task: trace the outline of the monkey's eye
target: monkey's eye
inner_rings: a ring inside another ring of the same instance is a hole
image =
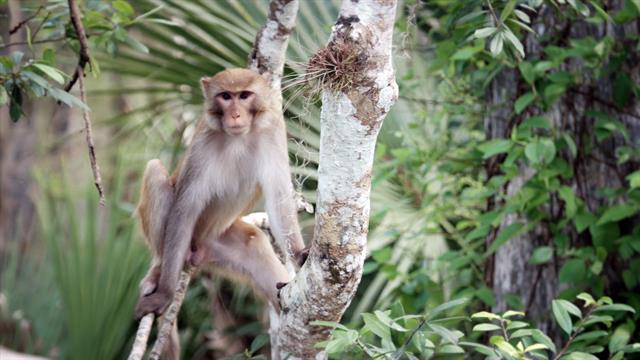
[[[230,100],[232,98],[231,94],[230,94],[227,92],[223,92],[218,95],[220,96],[225,100]]]
[[[249,91],[242,91],[240,94],[240,99],[246,99],[251,96],[252,93]]]

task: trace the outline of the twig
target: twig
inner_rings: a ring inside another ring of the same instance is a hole
[[[90,60],[87,38],[84,28],[81,21],[79,9],[75,0],[68,0],[68,4],[72,23],[77,35],[80,45],[78,64],[72,78],[64,88],[65,91],[70,91],[78,79],[83,74],[85,66]]]
[[[155,316],[153,313],[151,313],[144,316],[140,321],[138,329],[136,333],[135,341],[130,354],[127,360],[139,360],[143,357],[146,350],[148,340]]]
[[[163,315],[163,319],[155,342],[149,356],[149,360],[157,360],[159,359],[167,341],[167,340],[171,335],[172,328],[185,296],[189,282],[195,270],[194,266],[182,272],[180,279],[171,304],[170,305]]]
[[[12,35],[16,33],[20,28],[28,22],[37,17],[40,12],[43,8],[43,6],[40,6],[36,11],[34,14],[19,22],[19,23],[9,30],[9,34]]]
[[[156,341],[149,355],[149,359],[159,359],[161,353],[165,346],[167,338],[170,337],[173,324],[175,321],[187,290],[191,278],[195,270],[194,266],[182,272],[173,298],[171,303],[163,316],[163,321],[157,335]],[[133,347],[127,360],[141,360],[147,348],[147,343],[155,317],[152,313],[144,316],[140,321]]]
[[[83,109],[83,116],[86,138],[91,166],[94,178],[94,183],[97,189],[100,199],[101,206],[104,206],[105,202],[104,190],[103,190],[100,172],[96,159],[94,141],[93,142],[92,126],[88,110]],[[81,75],[78,77],[80,90],[80,97],[82,102],[86,104],[86,97],[84,83],[84,70],[78,66],[77,72]]]
[[[64,89],[68,92],[78,80],[79,84],[81,101],[86,104],[86,97],[84,83],[84,69],[86,64],[89,60],[88,45],[86,35],[80,17],[80,13],[77,4],[75,0],[68,0],[70,14],[73,26],[77,34],[80,43],[79,60],[75,71],[73,77]],[[88,147],[91,166],[94,178],[94,182],[100,197],[100,204],[105,205],[105,200],[99,168],[97,164],[94,145],[91,122],[88,111],[85,109],[83,112],[86,139]]]

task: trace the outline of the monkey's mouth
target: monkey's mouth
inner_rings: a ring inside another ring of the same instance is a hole
[[[245,126],[228,126],[230,127],[225,127],[225,132],[227,132],[227,134],[236,136],[243,135],[249,132],[249,127]]]

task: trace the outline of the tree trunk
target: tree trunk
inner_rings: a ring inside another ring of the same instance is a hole
[[[397,97],[397,87],[391,60],[393,30],[396,5],[396,0],[344,0],[327,47],[319,51],[315,56],[331,58],[339,51],[347,52],[358,60],[356,71],[322,85],[321,137],[317,207],[314,238],[308,259],[292,282],[282,289],[281,297],[282,309],[277,344],[281,358],[324,358],[325,354],[314,348],[314,344],[329,338],[330,330],[326,327],[310,325],[313,320],[339,321],[350,302],[361,279],[368,229],[370,184],[374,150],[378,132],[384,118]],[[340,83],[353,84],[339,87]]]
[[[522,94],[525,83],[517,69],[503,70],[491,83],[488,93],[488,108],[493,109],[484,120],[487,138],[509,138],[512,130],[522,120],[535,115],[544,115],[558,130],[570,133],[577,144],[578,152],[575,158],[567,153],[558,153],[573,167],[574,175],[567,184],[592,212],[607,202],[597,190],[607,186],[615,187],[624,186],[624,177],[638,168],[639,164],[630,162],[618,166],[613,149],[623,141],[620,136],[601,142],[596,141],[593,117],[587,112],[595,110],[611,114],[627,126],[632,144],[640,140],[640,103],[635,99],[624,107],[614,106],[613,89],[614,73],[606,78],[594,79],[589,71],[579,71],[585,66],[581,61],[571,58],[562,65],[563,70],[578,72],[584,77],[579,85],[575,85],[544,114],[538,109],[529,109],[519,116],[512,115],[513,103]],[[555,258],[551,263],[541,266],[530,265],[528,261],[534,248],[545,245],[553,246],[552,234],[540,224],[523,235],[514,237],[497,251],[487,267],[487,278],[495,293],[497,303],[493,311],[500,312],[507,308],[506,299],[507,294],[515,294],[520,298],[531,318],[539,320],[542,330],[548,331],[554,327],[550,317],[552,300],[562,289],[558,280],[558,270],[562,265],[562,259]],[[603,23],[599,24],[589,23],[583,20],[573,21],[560,16],[558,9],[545,5],[540,9],[534,28],[539,35],[527,34],[524,43],[528,60],[544,58],[541,41],[546,41],[544,46],[552,45],[554,41],[560,46],[566,46],[567,37],[580,38],[590,36],[598,40],[609,35],[618,41],[627,34],[638,34],[640,24],[637,20],[624,26]],[[623,286],[615,256],[609,256],[605,265],[604,275],[607,280],[604,292],[613,293]],[[578,247],[593,244],[588,231],[579,234],[571,227],[564,233],[569,236],[571,246]],[[505,189],[508,194],[514,194],[531,175],[532,169],[523,168],[520,175],[511,181]],[[640,69],[637,65],[638,55],[634,59],[627,59],[624,69],[632,78],[636,85],[640,79]],[[563,205],[553,196],[547,206],[552,219]],[[618,9],[623,5],[623,0],[605,1],[607,9]],[[502,220],[501,227],[514,222],[519,216],[509,215]],[[488,164],[487,168],[490,175],[496,175],[498,165],[493,161]],[[587,144],[594,148],[588,156],[584,149]],[[631,229],[637,223],[637,217],[634,224],[629,224]]]

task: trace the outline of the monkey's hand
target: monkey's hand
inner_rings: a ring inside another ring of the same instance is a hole
[[[173,294],[165,291],[157,291],[147,295],[142,294],[138,301],[135,311],[135,318],[140,319],[146,315],[150,313],[154,313],[155,315],[159,315],[163,314],[170,304],[173,298]]]

